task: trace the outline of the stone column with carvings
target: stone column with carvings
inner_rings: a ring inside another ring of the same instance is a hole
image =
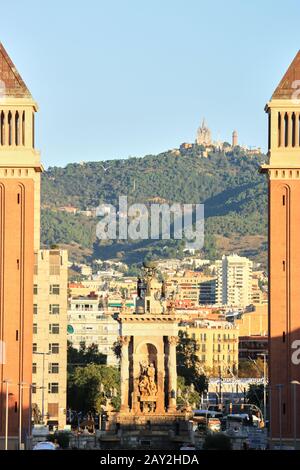
[[[128,412],[129,410],[128,400],[129,394],[129,348],[130,336],[120,336],[121,352],[121,361],[120,365],[121,377],[120,376],[121,384],[121,412]]]
[[[172,412],[176,411],[176,405],[177,385],[177,381],[176,358],[176,347],[178,340],[178,338],[174,336],[169,336],[168,339],[169,346],[168,365],[168,398],[169,396],[168,403],[168,412]]]

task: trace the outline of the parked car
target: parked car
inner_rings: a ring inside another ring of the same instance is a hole
[[[56,445],[52,442],[48,441],[44,441],[36,444],[33,448],[34,451],[41,450],[57,450],[57,449]]]

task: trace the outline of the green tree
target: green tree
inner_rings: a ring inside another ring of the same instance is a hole
[[[259,385],[254,384],[250,384],[249,388],[246,394],[247,403],[256,405],[258,407],[262,410],[263,406],[264,392],[264,385],[262,384],[257,384]]]
[[[69,373],[68,380],[68,395],[67,399],[68,403],[68,407],[75,410],[84,412],[85,413],[90,411],[99,413],[101,411],[101,407],[107,403],[107,399],[111,401],[112,405],[118,406],[120,401],[116,398],[120,396],[120,375],[117,368],[109,366],[93,364],[89,364],[83,367],[76,367],[73,373]]]
[[[183,377],[187,386],[193,385],[196,391],[200,394],[207,390],[208,382],[203,370],[198,354],[199,348],[198,342],[194,339],[188,336],[187,332],[183,331],[179,331],[179,341],[177,347],[177,375]]]
[[[92,363],[97,364],[106,364],[107,356],[103,354],[98,351],[98,345],[93,344],[87,347],[84,345],[81,346],[79,350],[73,347],[71,342],[68,340],[67,354],[68,368],[71,372],[76,366],[81,366]]]

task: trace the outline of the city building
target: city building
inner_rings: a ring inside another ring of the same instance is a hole
[[[4,447],[5,423],[8,416],[8,446],[21,448],[28,427],[30,403],[30,388],[32,376],[32,324],[34,249],[39,249],[40,237],[40,174],[42,170],[39,153],[35,148],[35,117],[38,107],[32,96],[4,48],[0,42],[0,365],[0,446]]]
[[[268,304],[264,304],[258,305],[257,303],[254,307],[254,310],[243,313],[239,318],[234,321],[235,325],[239,327],[239,336],[268,336]]]
[[[252,303],[252,267],[253,263],[248,258],[239,256],[236,253],[228,256],[224,255],[221,260],[216,261],[217,278],[216,301],[219,304],[244,308]]]
[[[216,303],[216,288],[217,282],[216,278],[210,278],[210,279],[203,281],[200,282],[200,284],[199,303],[202,305],[212,305]]]
[[[74,348],[79,349],[84,346],[87,347],[92,345],[96,345],[99,353],[106,355],[107,359],[107,365],[118,365],[118,360],[113,350],[114,344],[117,342],[119,334],[119,323],[114,319],[113,315],[110,314],[100,305],[98,296],[94,294],[90,294],[89,296],[73,298],[70,298],[68,310],[68,339]]]
[[[249,360],[249,358],[256,360],[256,359],[260,358],[264,355],[268,356],[268,336],[262,336],[258,335],[258,336],[253,335],[251,336],[239,336],[239,360]]]
[[[204,371],[207,375],[214,376],[227,376],[237,372],[238,368],[238,340],[239,332],[237,327],[231,323],[226,321],[221,321],[201,319],[196,319],[190,322],[182,322],[180,325],[180,330],[187,332],[189,337],[197,341],[199,348],[197,353]]]
[[[54,250],[40,250],[35,253],[34,280],[33,327],[32,392],[32,401],[33,417],[37,420],[56,427],[63,428],[66,422],[67,376],[67,331],[68,271],[68,255],[66,250],[52,249]]]
[[[295,423],[300,421],[300,406],[296,408],[293,393],[297,393],[297,384],[300,380],[300,288],[300,251],[299,247],[300,231],[300,149],[299,126],[300,106],[298,96],[300,73],[300,50],[295,57],[265,108],[269,120],[268,143],[268,163],[261,165],[261,171],[265,173],[268,179],[269,199],[269,332],[269,361],[271,400],[271,436],[273,440],[286,439],[292,439],[295,433]]]

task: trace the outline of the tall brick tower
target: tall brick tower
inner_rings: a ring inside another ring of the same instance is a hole
[[[269,160],[268,164],[262,166],[262,171],[267,174],[269,191],[269,355],[270,382],[271,400],[271,435],[273,439],[294,439],[296,431],[300,440],[300,406],[295,406],[300,397],[300,388],[290,383],[294,381],[300,381],[300,135],[299,131],[300,111],[299,91],[300,87],[300,50],[267,104],[265,109],[269,118]],[[297,411],[295,416],[295,407]]]
[[[12,438],[20,437],[20,428],[24,437],[29,422],[30,392],[32,365],[32,333],[34,250],[39,248],[40,216],[40,173],[42,169],[39,154],[34,147],[34,116],[38,107],[1,43],[0,45],[0,439],[3,447],[3,437],[6,433],[6,422],[8,422],[8,435]]]

